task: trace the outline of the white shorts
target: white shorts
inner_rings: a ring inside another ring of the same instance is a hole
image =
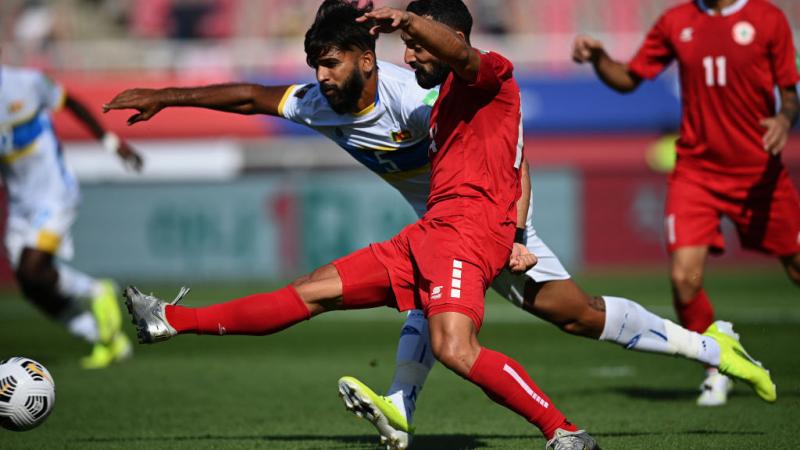
[[[12,268],[16,269],[23,249],[28,248],[44,251],[55,255],[64,260],[70,260],[73,256],[74,252],[72,239],[70,231],[77,215],[77,208],[50,208],[44,207],[31,214],[27,215],[11,213],[8,218],[6,226],[5,241],[7,255]]]
[[[529,251],[538,257],[538,262],[534,267],[524,274],[513,274],[505,268],[495,279],[492,284],[492,288],[505,298],[518,306],[522,306],[524,299],[524,286],[528,279],[532,279],[537,283],[542,283],[550,281],[571,279],[570,275],[563,266],[558,258],[553,252],[540,238],[533,227],[529,225],[527,229],[527,240],[526,245]]]

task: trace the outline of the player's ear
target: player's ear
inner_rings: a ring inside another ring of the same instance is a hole
[[[365,51],[360,58],[360,64],[362,72],[368,74],[374,72],[376,65],[376,56],[374,52],[370,51]]]

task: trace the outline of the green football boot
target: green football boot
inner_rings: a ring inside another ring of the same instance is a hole
[[[739,341],[739,335],[734,332],[731,322],[716,321],[703,334],[714,339],[720,345],[720,363],[718,369],[723,374],[743,381],[750,385],[761,399],[768,402],[775,402],[777,398],[776,387],[771,378],[768,370],[764,368],[760,362],[752,358],[745,350]]]
[[[348,410],[372,423],[381,435],[380,442],[388,450],[400,450],[407,449],[410,444],[413,432],[404,414],[389,398],[378,395],[363,383],[352,377],[347,376],[339,379],[338,384],[339,394]]]
[[[80,364],[83,369],[91,370],[104,368],[115,362],[119,362],[130,358],[133,353],[133,348],[130,340],[124,333],[120,332],[114,336],[109,344],[96,343],[93,347],[92,352],[85,357],[81,358]]]
[[[117,291],[116,286],[112,280],[99,280],[100,292],[91,299],[90,309],[97,323],[99,342],[106,345],[111,344],[116,335],[121,330],[122,322],[121,312],[117,298]]]

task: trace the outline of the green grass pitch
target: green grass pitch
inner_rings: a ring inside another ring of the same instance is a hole
[[[0,296],[0,357],[23,355],[37,359],[51,369],[57,384],[57,400],[53,414],[41,428],[21,434],[0,430],[0,448],[119,449],[261,448],[266,449],[378,449],[372,426],[346,413],[336,393],[336,380],[343,375],[355,375],[380,390],[387,388],[392,373],[395,345],[403,317],[390,310],[333,313],[272,337],[182,337],[170,342],[146,347],[137,345],[135,359],[102,371],[83,372],[76,363],[87,347],[41,317],[12,291]],[[699,365],[672,358],[625,351],[613,345],[568,336],[493,297],[489,299],[481,343],[517,358],[568,417],[597,436],[604,449],[719,449],[794,448],[800,415],[800,358],[795,350],[800,342],[800,290],[790,284],[776,266],[775,271],[711,272],[707,286],[720,318],[732,319],[748,350],[772,369],[780,397],[776,405],[761,403],[747,387],[738,383],[727,407],[701,410],[693,404],[702,375]],[[416,419],[417,435],[412,449],[526,449],[543,447],[544,441],[537,431],[521,419],[489,401],[480,390],[437,365],[420,397]],[[669,304],[667,280],[659,273],[614,274],[578,278],[587,291],[632,297],[665,317],[674,317]],[[220,301],[276,286],[274,285],[197,286],[185,301],[189,305]],[[178,285],[173,287],[157,286],[156,293],[171,297]]]

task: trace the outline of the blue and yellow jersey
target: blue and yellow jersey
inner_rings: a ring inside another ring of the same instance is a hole
[[[50,206],[77,201],[77,185],[72,175],[64,164],[59,144],[54,133],[50,113],[60,108],[66,97],[64,89],[40,72],[29,69],[0,66],[0,168],[12,211],[20,208],[30,210],[46,205]]]
[[[430,170],[428,157],[430,112],[439,92],[422,89],[417,83],[413,72],[379,60],[378,65],[378,89],[375,102],[358,114],[339,114],[332,110],[317,84],[295,85],[287,90],[279,106],[279,114],[286,119],[308,126],[332,140],[362,164],[394,186],[411,204],[419,215],[423,215],[430,187]]]

